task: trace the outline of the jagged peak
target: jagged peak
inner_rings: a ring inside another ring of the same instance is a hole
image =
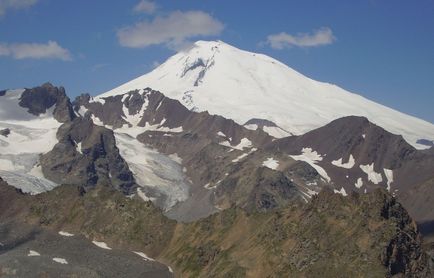
[[[42,84],[41,87],[48,88],[54,88],[55,86],[50,82],[46,82]]]

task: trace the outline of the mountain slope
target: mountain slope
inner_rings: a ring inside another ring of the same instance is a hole
[[[284,138],[273,141],[264,147],[270,152],[276,151],[288,154],[292,157],[298,159],[314,154],[318,157],[311,162],[322,168],[329,177],[334,189],[345,195],[353,191],[365,193],[379,187],[386,189],[398,199],[406,208],[415,220],[420,221],[434,220],[433,203],[430,199],[432,195],[432,183],[434,179],[434,156],[432,150],[417,150],[409,144],[400,136],[391,133],[361,117],[350,116],[338,119],[322,127],[309,132],[303,135]]]
[[[324,125],[340,117],[352,115],[363,116],[392,133],[402,135],[411,144],[417,148],[424,148],[428,146],[416,143],[421,139],[434,140],[434,125],[411,116],[406,115],[330,84],[316,81],[306,77],[276,60],[264,55],[243,51],[219,41],[198,41],[192,47],[173,56],[153,71],[118,87],[99,96],[96,99],[125,93],[132,90],[149,87],[162,92],[168,97],[177,99],[188,108],[198,111],[208,111],[234,120],[240,124],[244,124],[254,119],[271,121],[262,128],[277,138],[295,134],[299,135]],[[256,128],[258,124],[248,124],[249,128]]]

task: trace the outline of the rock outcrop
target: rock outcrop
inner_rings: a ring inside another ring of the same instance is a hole
[[[112,131],[106,128],[100,126],[96,126],[89,118],[82,118],[80,117],[62,125],[59,129],[57,135],[59,141],[50,152],[42,155],[40,160],[44,176],[59,184],[63,184],[80,185],[87,189],[91,188],[99,184],[112,187],[123,192],[128,195],[135,192],[136,186],[134,178],[126,163],[119,153],[114,136]]]
[[[41,86],[30,89],[26,89],[21,95],[19,105],[22,107],[27,108],[29,113],[38,116],[46,113],[48,109],[54,107],[53,115],[56,120],[63,123],[73,120],[75,117],[69,98],[67,96],[63,87],[56,87],[49,83],[46,83]]]

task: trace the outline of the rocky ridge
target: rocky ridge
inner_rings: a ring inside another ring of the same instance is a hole
[[[61,186],[51,191],[34,196],[24,195],[0,181],[0,219],[2,223],[16,222],[53,231],[66,231],[76,234],[81,234],[90,239],[106,243],[115,250],[141,250],[148,255],[170,265],[178,275],[194,277],[278,277],[290,273],[295,277],[336,277],[340,275],[380,277],[430,277],[432,270],[415,223],[397,201],[382,189],[366,194],[355,193],[347,198],[325,189],[308,204],[295,203],[275,210],[250,213],[240,207],[233,207],[193,223],[183,224],[169,220],[149,202],[144,202],[138,198],[126,199],[117,191],[101,186],[83,195],[78,189],[70,186]]]

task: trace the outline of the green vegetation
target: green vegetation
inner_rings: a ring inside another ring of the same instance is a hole
[[[83,195],[74,186],[61,186],[50,192],[34,196],[21,195],[8,186],[0,186],[0,220],[20,219],[55,230],[65,230],[109,243],[112,247],[140,250],[170,265],[184,277],[366,277],[385,277],[395,274],[413,274],[420,278],[426,275],[426,257],[420,247],[420,239],[415,225],[400,204],[384,192],[378,191],[368,194],[345,197],[326,191],[317,196],[307,205],[290,204],[284,208],[263,212],[248,212],[242,208],[234,207],[193,223],[183,224],[167,219],[152,203],[133,198],[127,198],[119,192],[103,187],[99,187]]]

